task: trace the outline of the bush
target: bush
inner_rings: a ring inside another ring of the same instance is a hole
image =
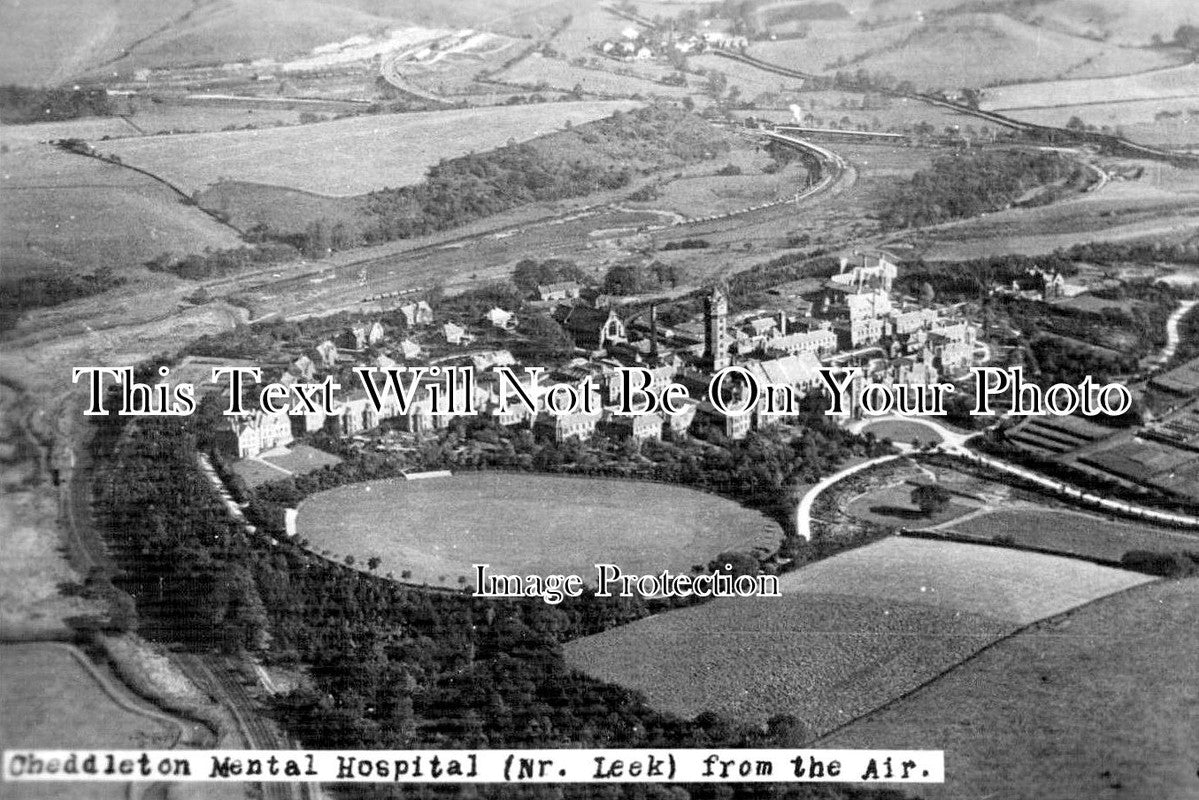
[[[1139,550],[1125,552],[1120,563],[1124,568],[1146,574],[1168,578],[1179,578],[1186,577],[1199,573],[1199,552],[1160,552]]]

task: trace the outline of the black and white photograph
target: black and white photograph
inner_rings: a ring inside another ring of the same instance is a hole
[[[0,0],[0,799],[39,800],[1191,800],[1199,797],[1199,4],[1192,0]]]

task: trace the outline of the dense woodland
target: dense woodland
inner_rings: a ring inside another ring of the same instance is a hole
[[[119,114],[119,110],[104,88],[40,88],[11,85],[0,86],[0,119],[5,124],[19,124],[63,120],[89,116],[107,116]]]
[[[118,277],[109,269],[102,268],[91,274],[51,275],[38,275],[0,281],[0,332],[14,328],[23,312],[35,308],[53,306],[96,294],[120,285],[125,281]]]
[[[365,243],[408,238],[451,228],[529,203],[560,200],[628,186],[638,171],[648,172],[717,157],[731,149],[725,135],[698,117],[668,106],[649,106],[563,131],[530,143],[513,143],[495,150],[444,161],[430,169],[424,181],[416,185],[373,192],[364,198],[365,215],[360,233]]]
[[[888,229],[931,225],[951,220],[973,217],[1010,206],[1031,190],[1059,182],[1067,186],[1082,188],[1087,180],[1085,169],[1059,153],[1014,151],[986,151],[950,155],[936,159],[928,169],[917,172],[907,181],[898,183],[885,192],[880,201],[877,214]]]
[[[276,546],[233,525],[196,466],[194,453],[203,446],[213,422],[211,408],[193,417],[128,419],[112,416],[97,419],[95,513],[125,571],[115,582],[136,600],[143,634],[192,648],[256,654],[269,661],[304,666],[311,682],[276,701],[275,713],[286,728],[309,748],[445,747],[797,747],[810,737],[802,721],[781,713],[764,726],[743,724],[711,712],[686,721],[650,710],[638,695],[567,670],[559,647],[563,641],[632,621],[656,610],[647,600],[583,596],[552,607],[538,600],[481,601],[462,593],[411,588],[334,565],[284,541]],[[662,447],[661,474],[719,483],[728,491],[758,492],[816,475],[854,444],[830,431],[813,430],[792,444],[756,436],[729,449]],[[672,798],[900,798],[898,792],[834,786],[621,787],[605,787],[605,796],[639,799],[655,793]],[[541,797],[543,787],[477,787],[487,797]],[[421,457],[446,464],[453,437],[471,432],[451,431],[446,441],[438,441]],[[388,797],[393,788],[361,786],[347,790],[355,797]],[[555,797],[594,795],[591,790],[560,787],[549,793]],[[428,785],[416,793],[441,798],[447,790]],[[577,452],[543,456],[543,462],[582,456]],[[538,454],[513,452],[518,464],[526,454],[536,467]],[[340,470],[369,469],[366,460]]]

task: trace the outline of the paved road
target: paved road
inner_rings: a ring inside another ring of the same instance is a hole
[[[1194,299],[1190,299],[1181,302],[1180,307],[1173,312],[1167,321],[1166,329],[1167,335],[1167,342],[1156,358],[1155,363],[1160,366],[1166,363],[1174,356],[1181,339],[1180,324],[1182,319],[1199,301]]]
[[[815,500],[823,491],[845,478],[860,471],[891,461],[901,458],[902,454],[890,454],[883,456],[877,457],[841,470],[824,478],[806,492],[801,499],[797,509],[796,520],[796,529],[797,535],[807,540],[811,540],[811,510]]]
[[[1080,504],[1095,507],[1105,511],[1157,523],[1199,529],[1199,517],[1166,511],[1101,496],[1081,489],[1071,484],[995,457],[978,453],[967,446],[968,441],[979,434],[955,431],[932,419],[915,417],[886,416],[851,421],[846,427],[856,433],[871,423],[886,420],[899,420],[924,425],[938,432],[944,440],[935,448],[939,452],[986,466],[1031,482],[1058,495]],[[807,491],[800,500],[796,516],[796,531],[799,536],[811,540],[811,509],[816,499],[822,492],[850,475],[877,465],[900,458],[911,448],[896,446],[905,452],[878,457],[843,469],[823,479]]]

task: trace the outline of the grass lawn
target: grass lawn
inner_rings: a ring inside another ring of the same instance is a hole
[[[943,523],[964,515],[977,508],[978,504],[956,497],[941,511],[932,515],[925,515],[910,499],[915,486],[909,483],[883,487],[853,499],[844,510],[854,517],[883,525],[919,529]]]
[[[565,645],[567,662],[594,677],[641,691],[655,707],[690,717],[708,708],[759,722],[779,713],[794,713],[815,734],[827,732],[916,688],[989,644],[1031,622],[1150,579],[1143,576],[1062,558],[961,544],[890,538],[804,567],[783,577],[783,597],[718,600],[696,607],[659,615]]]
[[[862,433],[873,433],[878,439],[889,439],[893,442],[907,444],[915,442],[922,446],[942,442],[942,437],[935,429],[915,421],[897,420],[882,420],[867,424],[862,429]]]
[[[1197,785],[1195,754],[1195,710],[1199,705],[1199,685],[1193,676],[1199,647],[1194,624],[1199,615],[1199,579],[1158,582],[1108,597],[1022,632],[988,650],[920,690],[826,738],[816,746],[831,748],[876,747],[935,748],[945,750],[947,783],[920,787],[921,796],[934,800],[969,797],[1041,797],[1068,800],[1127,797],[1171,800],[1195,797]]]
[[[686,571],[729,549],[775,548],[782,536],[777,523],[730,500],[680,487],[642,482],[489,472],[460,474],[448,479],[369,481],[322,492],[304,501],[299,508],[298,537],[308,540],[312,549],[365,563],[371,555],[382,558],[380,573],[411,571],[410,581],[453,586],[461,575],[473,580],[473,563],[489,563],[493,571],[509,574],[580,574],[590,583],[596,562],[617,563],[625,572],[673,570]]]

